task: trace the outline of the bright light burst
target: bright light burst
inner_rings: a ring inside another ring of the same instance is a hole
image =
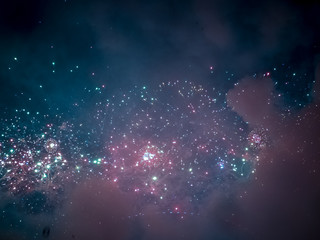
[[[58,145],[57,141],[51,138],[49,139],[45,142],[45,143],[44,147],[48,153],[55,153],[57,151]]]
[[[240,177],[249,177],[253,170],[252,159],[255,157],[248,152],[247,125],[238,116],[225,106],[220,94],[212,89],[211,91],[187,81],[177,81],[162,84],[157,88],[137,87],[124,94],[114,95],[110,100],[98,101],[95,118],[96,123],[92,125],[102,127],[95,131],[100,133],[99,141],[104,142],[106,146],[103,154],[107,155],[110,163],[105,165],[108,171],[104,171],[107,179],[115,179],[118,186],[125,191],[138,192],[146,201],[167,207],[176,202],[182,202],[186,205],[199,203],[209,194],[223,186],[232,184]]]

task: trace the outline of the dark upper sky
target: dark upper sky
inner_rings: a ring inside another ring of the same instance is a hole
[[[320,4],[315,1],[240,1],[232,0],[140,1],[28,0],[0,1],[0,109],[11,111],[17,108],[45,111],[57,107],[61,110],[86,97],[85,87],[93,88],[105,85],[109,94],[118,92],[122,89],[131,89],[134,84],[154,86],[160,83],[178,79],[191,81],[215,88],[225,96],[225,101],[244,121],[270,129],[271,138],[276,139],[277,145],[263,156],[254,181],[240,186],[237,192],[249,192],[245,200],[220,195],[214,196],[205,203],[200,211],[207,213],[202,217],[195,217],[182,223],[166,216],[152,214],[153,208],[146,209],[146,215],[134,223],[121,218],[131,213],[132,196],[127,196],[99,180],[93,180],[71,192],[68,200],[76,203],[71,207],[64,206],[60,211],[65,212],[65,219],[61,214],[53,215],[59,224],[51,229],[51,239],[104,239],[108,236],[113,239],[312,239],[319,239],[320,210],[319,161],[319,78],[320,28]],[[42,216],[31,216],[9,207],[12,217],[0,220],[0,239],[24,239],[20,234],[42,229]],[[283,102],[270,106],[266,102],[271,91],[284,95]],[[23,225],[22,229],[8,230],[8,222],[17,222],[21,218],[31,222]],[[93,197],[100,187],[105,185],[107,191],[98,199]],[[101,228],[94,223],[98,218],[107,223],[108,227]],[[269,71],[272,78],[265,81],[259,78]],[[0,200],[0,210],[6,209],[7,200]],[[63,227],[64,221],[72,223],[66,231]],[[294,113],[288,117],[283,117],[288,109]],[[32,98],[37,104],[27,102],[26,98]],[[241,95],[244,91],[249,91],[249,95]],[[253,79],[247,76],[259,76]],[[100,212],[108,212],[107,216]]]
[[[80,89],[106,83],[113,89],[138,83],[155,82],[187,78],[194,81],[212,84],[224,90],[230,88],[236,79],[230,83],[220,81],[225,71],[230,71],[238,77],[269,71],[283,63],[287,64],[302,72],[312,72],[315,67],[315,57],[319,50],[319,5],[314,2],[268,1],[259,2],[255,1],[193,1],[136,1],[132,2],[104,1],[19,1],[15,0],[8,2],[2,1],[0,6],[1,52],[1,103],[8,99],[13,100],[12,95],[22,89],[37,97],[38,93],[37,85],[43,85],[46,89],[45,94],[57,97],[57,101],[67,95],[78,95]],[[214,80],[208,70],[210,66],[215,66]],[[13,61],[15,56],[19,61]],[[51,74],[54,67],[55,73]]]

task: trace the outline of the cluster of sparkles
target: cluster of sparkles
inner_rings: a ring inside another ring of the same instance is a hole
[[[247,126],[238,116],[225,106],[225,102],[218,102],[219,94],[212,89],[211,91],[187,81],[176,81],[161,84],[158,88],[149,89],[145,87],[136,87],[132,90],[124,94],[115,95],[110,99],[97,102],[97,106],[94,125],[101,127],[96,132],[100,132],[99,141],[104,143],[104,151],[100,154],[108,159],[102,166],[99,173],[108,180],[112,181],[124,191],[135,192],[141,196],[143,201],[165,206],[184,205],[185,209],[195,205],[218,188],[227,187],[241,177],[249,177],[253,171],[251,163],[253,156],[248,153]]]
[[[63,188],[64,182],[70,175],[70,167],[67,160],[73,154],[70,154],[73,146],[73,140],[72,125],[68,125],[64,123],[60,125],[46,122],[50,121],[54,121],[54,117],[50,117],[46,115],[39,116],[38,112],[35,116],[29,114],[26,118],[24,111],[16,111],[15,116],[10,118],[2,119],[0,142],[0,188],[11,195],[16,196],[21,196],[25,199],[37,192],[45,194],[48,198],[52,198],[56,199]]]
[[[250,148],[254,149],[255,150],[261,150],[267,147],[268,141],[268,137],[267,130],[263,128],[255,128],[249,133],[248,138]]]
[[[161,164],[161,160],[163,153],[159,148],[153,145],[147,145],[147,146],[141,149],[140,152],[140,156],[138,157],[139,161],[137,161],[136,166],[143,165],[143,166],[156,167],[160,165]]]
[[[15,195],[32,195],[36,192],[49,196],[61,195],[67,182],[77,183],[81,180],[99,177],[114,184],[123,191],[139,195],[137,205],[156,204],[169,211],[194,211],[208,195],[217,190],[226,189],[242,178],[249,178],[255,170],[253,163],[257,156],[249,151],[253,139],[261,148],[265,138],[256,131],[248,134],[248,126],[239,116],[228,108],[220,93],[186,81],[175,81],[162,84],[154,88],[141,87],[135,86],[129,91],[107,98],[102,89],[96,88],[94,92],[94,115],[91,107],[89,94],[87,99],[82,99],[83,109],[79,117],[73,118],[73,122],[56,113],[53,118],[46,114],[26,115],[24,111],[17,112],[15,116],[1,119],[0,160],[0,189]],[[81,109],[81,103],[72,105],[77,109]],[[89,104],[88,109],[84,104]]]

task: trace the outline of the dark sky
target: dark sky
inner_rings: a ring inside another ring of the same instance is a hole
[[[219,91],[230,108],[251,126],[261,126],[268,129],[272,144],[260,157],[260,163],[254,176],[248,181],[240,183],[230,194],[215,193],[208,196],[199,209],[200,216],[193,216],[182,222],[169,215],[153,214],[155,210],[152,205],[145,207],[145,215],[129,221],[126,216],[134,214],[136,196],[121,191],[110,184],[95,178],[83,182],[67,192],[64,203],[48,215],[26,213],[11,205],[11,199],[0,194],[0,211],[10,212],[0,216],[0,239],[42,239],[42,229],[47,225],[51,226],[49,239],[231,239],[320,239],[320,134],[319,90],[320,72],[319,62],[320,44],[320,4],[315,1],[238,1],[234,0],[139,1],[32,0],[28,1],[11,0],[0,2],[0,115],[22,108],[43,112],[58,108],[62,111],[75,102],[88,98],[84,89],[105,85],[109,95],[130,89],[135,85],[156,86],[160,83],[179,79],[191,81]],[[271,97],[278,94],[283,95],[281,101],[277,102]],[[263,74],[270,73],[272,77],[264,79]],[[22,218],[23,224],[18,223]]]
[[[269,70],[283,63],[292,64],[296,71],[312,71],[315,67],[315,56],[319,49],[319,19],[317,15],[320,6],[312,2],[270,1],[261,2],[249,1],[245,3],[241,1],[160,1],[146,2],[88,1],[19,1],[1,2],[1,80],[1,89],[11,89],[16,92],[22,89],[37,96],[34,87],[41,84],[47,87],[47,92],[42,93],[57,96],[62,101],[67,93],[77,94],[80,88],[103,83],[107,80],[111,88],[121,87],[143,82],[162,82],[163,80],[188,78],[202,82],[209,82],[222,89],[229,88],[232,83],[215,82],[208,73],[209,66],[213,66],[217,69],[215,73],[217,80],[227,70],[240,77]],[[52,61],[56,62],[56,74],[50,74]],[[13,97],[5,91],[0,94],[3,100]],[[79,70],[71,75],[67,72],[79,65]],[[8,67],[15,69],[19,68],[20,71],[8,71]],[[64,89],[60,88],[58,83],[64,84]],[[18,58],[18,62],[13,61],[14,56]],[[95,76],[90,76],[93,71]]]

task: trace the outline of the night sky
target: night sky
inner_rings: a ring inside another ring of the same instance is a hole
[[[167,239],[239,240],[300,239],[320,239],[320,4],[315,1],[257,1],[213,0],[159,1],[12,0],[0,2],[0,240],[63,239],[91,240],[120,239],[128,240]]]

